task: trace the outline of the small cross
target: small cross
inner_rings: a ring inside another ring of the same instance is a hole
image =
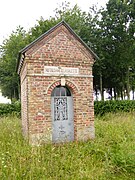
[[[59,128],[59,129],[63,130],[65,127],[61,125]]]

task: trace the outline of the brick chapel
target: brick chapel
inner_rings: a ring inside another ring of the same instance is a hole
[[[95,58],[97,58],[96,54],[82,41],[65,21],[62,21],[48,31],[33,42],[24,48],[19,52],[19,56],[17,68],[20,76],[21,88],[21,113],[23,134],[28,137],[30,144],[35,144],[52,142],[54,143],[74,141],[85,141],[89,139],[94,138],[95,134],[94,127],[94,110],[93,87],[93,83],[92,68]]]

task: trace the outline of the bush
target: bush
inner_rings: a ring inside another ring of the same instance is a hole
[[[0,116],[2,116],[10,114],[15,114],[20,116],[21,108],[21,103],[17,101],[17,102],[10,104],[0,104]]]
[[[127,100],[119,101],[121,100],[117,101],[119,100],[115,101],[95,101],[94,104],[94,111],[96,116],[99,115],[101,116],[107,113],[111,113],[124,112],[130,112],[135,111],[135,101],[131,100]],[[17,101],[11,104],[0,104],[0,116],[11,114],[15,114],[19,116],[20,116],[21,112],[21,105],[20,101]]]
[[[114,101],[95,101],[94,103],[94,107],[95,115],[101,115],[101,116],[105,114],[106,113],[113,112],[111,113],[122,112],[130,112],[135,110],[135,101],[133,100],[118,100]]]
[[[117,101],[119,100],[115,101],[95,101],[94,104],[94,109],[95,115],[101,115],[101,116],[107,113],[108,113],[112,112],[110,113],[123,112],[130,112],[135,111],[135,101],[131,100],[125,100],[119,101],[121,100]],[[20,101],[17,101],[11,104],[0,104],[0,116],[11,114],[15,114],[20,116],[21,112],[21,105]]]

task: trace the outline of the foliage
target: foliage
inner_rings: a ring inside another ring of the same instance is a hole
[[[23,28],[22,27],[18,27],[15,32],[12,32],[12,33],[7,40],[6,38],[0,48],[0,55],[1,53],[0,60],[0,88],[2,92],[3,96],[7,96],[8,98],[12,100],[13,98],[18,99],[19,97],[19,88],[20,90],[19,83],[19,78],[16,72],[16,67],[18,55],[18,52],[24,47],[26,43],[24,39],[25,39],[25,32]]]
[[[135,1],[125,0],[109,0],[106,9],[102,9],[95,15],[98,16],[98,20],[96,21],[95,32],[97,36],[97,40],[95,42],[97,53],[100,58],[95,64],[94,69],[95,80],[94,78],[95,85],[95,89],[99,87],[101,83],[99,81],[100,75],[102,75],[102,79],[103,87],[109,89],[112,95],[112,87],[114,90],[115,95],[114,96],[116,100],[116,95],[121,97],[123,100],[123,94],[125,90],[129,99],[129,93],[132,87],[133,90],[134,75],[130,73],[130,69],[134,69],[134,58],[135,38],[134,34],[135,30],[135,17],[133,12],[134,6]]]
[[[94,104],[94,112],[96,116],[98,115],[102,116],[107,113],[111,113],[124,112],[134,112],[135,110],[135,101],[131,100],[127,100],[119,101],[121,100],[117,100],[115,101],[95,101]],[[15,114],[17,114],[19,117],[21,113],[21,106],[20,101],[15,101],[14,103],[10,104],[0,104],[0,116],[4,116],[10,114],[10,115]]]
[[[88,44],[90,40],[90,38],[89,40],[91,34],[92,28],[91,30],[92,26],[92,23],[94,23],[90,20],[92,20],[92,16],[90,13],[89,16],[86,12],[82,11],[76,4],[73,8],[71,8],[67,5],[66,7],[66,4],[64,9],[60,11],[61,10],[56,10],[56,15],[60,20],[64,19],[71,27],[76,33],[84,42]]]
[[[107,113],[125,112],[130,112],[135,111],[135,101],[133,100],[122,100],[124,101],[119,100],[113,101],[114,100],[110,101],[95,101],[94,104],[94,109],[95,115],[103,115]]]
[[[49,19],[44,20],[43,16],[42,18],[41,16],[39,20],[38,20],[36,25],[35,26],[31,28],[27,34],[27,40],[28,42],[32,42],[46,32],[58,23],[59,21],[52,17]]]
[[[19,101],[16,102],[11,104],[0,104],[0,117],[3,116],[10,114],[9,115],[15,114],[19,116],[20,116],[21,112],[21,105]]]
[[[135,114],[123,114],[110,114],[105,116],[101,118],[98,117],[95,121],[96,131],[96,139],[86,142],[76,142],[64,144],[54,145],[56,144],[43,144],[43,145],[34,147],[29,145],[27,140],[23,138],[20,124],[20,120],[14,116],[6,117],[0,119],[0,146],[1,144],[0,153],[0,179],[46,179],[50,180],[57,179],[68,179],[72,180],[77,179],[94,179],[92,180],[102,179],[106,180],[111,179],[124,179],[130,180],[134,179],[135,169],[135,140],[134,136],[135,128]]]

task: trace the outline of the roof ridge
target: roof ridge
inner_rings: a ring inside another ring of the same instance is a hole
[[[75,38],[77,38],[77,39],[87,50],[91,52],[92,55],[96,60],[98,57],[85,42],[79,37],[69,25],[65,20],[63,20],[61,21],[50,29],[44,33],[32,42],[19,51],[19,54],[17,64],[17,70],[19,74],[19,72],[20,70],[18,70],[18,68],[21,69],[18,67],[20,66],[20,62],[22,63],[20,59],[21,59],[21,55],[25,53],[25,52],[31,48],[38,42],[43,39],[43,38],[51,33],[56,29],[61,26],[64,25]]]

